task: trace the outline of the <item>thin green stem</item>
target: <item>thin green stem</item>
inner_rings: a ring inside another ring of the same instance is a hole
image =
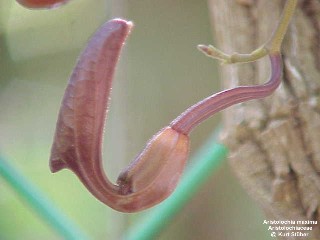
[[[220,60],[223,64],[242,63],[255,61],[269,54],[279,53],[280,51],[283,40],[288,28],[288,26],[296,8],[297,4],[297,0],[287,0],[286,4],[283,11],[281,18],[277,27],[275,31],[272,35],[269,41],[268,41],[262,46],[258,48],[252,52],[248,54],[232,53],[234,54],[229,55],[223,52],[215,47],[211,45],[208,46],[204,45],[198,45],[198,49],[202,52],[209,57]]]
[[[248,54],[232,53],[234,54],[229,55],[223,52],[215,47],[211,45],[205,46],[207,45],[198,45],[197,48],[207,56],[218,60],[222,62],[222,64],[244,63],[255,61],[267,55],[268,53],[267,49],[263,46],[255,50]]]
[[[277,28],[275,32],[273,34],[270,40],[266,43],[265,48],[271,53],[280,52],[282,42],[287,31],[290,21],[291,20],[296,8],[297,4],[297,0],[287,0],[286,4]]]

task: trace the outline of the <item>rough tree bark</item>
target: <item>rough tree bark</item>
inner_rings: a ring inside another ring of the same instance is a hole
[[[239,180],[248,193],[256,200],[266,213],[266,217],[271,220],[309,220],[320,221],[320,174],[320,101],[319,97],[320,85],[320,0],[301,0],[283,44],[283,57],[284,63],[283,80],[281,85],[272,96],[260,101],[253,101],[237,105],[224,112],[224,140],[231,150],[230,163]],[[209,0],[209,4],[213,29],[217,47],[229,53],[235,52],[248,53],[265,42],[275,28],[285,2],[284,0]],[[221,78],[224,82],[224,88],[261,83],[268,78],[269,68],[267,59],[251,64],[221,66]],[[310,225],[313,229],[305,239],[320,239],[320,225]],[[279,237],[279,239],[302,239],[298,237]]]

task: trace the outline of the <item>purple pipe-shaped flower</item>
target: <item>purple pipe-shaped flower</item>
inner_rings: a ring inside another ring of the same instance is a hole
[[[192,129],[215,113],[235,104],[253,99],[258,99],[269,95],[279,86],[282,70],[282,61],[279,53],[270,54],[271,67],[272,71],[269,81],[263,85],[238,87],[220,92],[209,97],[189,108],[172,122],[169,126],[164,128],[151,138],[144,149],[119,176],[116,184],[111,183],[103,171],[101,150],[102,146],[103,131],[114,73],[121,49],[132,27],[132,23],[119,19],[114,19],[102,25],[90,40],[79,58],[69,81],[62,103],[57,124],[50,160],[50,167],[52,172],[56,172],[64,168],[68,168],[74,172],[90,192],[99,200],[114,209],[124,212],[134,212],[148,208],[160,202],[169,196],[175,188],[184,168],[189,152],[189,134]]]

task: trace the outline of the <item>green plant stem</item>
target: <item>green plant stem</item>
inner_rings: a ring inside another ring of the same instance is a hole
[[[268,49],[269,53],[273,53],[280,52],[282,42],[287,31],[288,27],[296,8],[297,4],[297,0],[287,0],[286,4],[277,28],[275,32],[273,34],[270,40],[266,43],[265,48]]]
[[[51,227],[57,232],[66,240],[84,240],[88,239],[83,232],[79,229],[62,213],[31,183],[16,170],[0,155],[0,174],[3,178],[18,195],[27,203],[33,208],[35,212],[39,214],[48,224]]]
[[[269,41],[268,41],[262,46],[258,48],[252,52],[248,54],[232,53],[234,54],[229,55],[223,52],[215,47],[211,45],[208,46],[204,45],[198,45],[198,49],[202,52],[207,56],[216,59],[220,60],[222,63],[226,64],[241,63],[252,62],[257,60],[269,54],[274,54],[280,52],[282,43],[290,22],[295,11],[297,4],[297,0],[287,0],[281,18],[275,31],[272,35]]]
[[[216,135],[214,135],[213,139],[211,138],[198,153],[193,158],[193,164],[189,166],[180,183],[177,188],[171,196],[152,210],[136,225],[125,234],[124,239],[127,240],[147,240],[154,239],[171,221],[174,217],[192,197],[200,187],[218,168],[222,161],[226,158],[228,151],[224,145],[215,142],[216,140]]]

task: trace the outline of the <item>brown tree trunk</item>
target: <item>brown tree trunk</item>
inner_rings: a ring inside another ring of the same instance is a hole
[[[256,200],[265,212],[267,220],[305,220],[320,221],[319,209],[320,195],[320,105],[319,99],[320,81],[320,0],[301,0],[283,44],[283,52],[284,67],[282,84],[271,97],[258,101],[252,101],[237,105],[224,112],[224,119],[225,129],[224,140],[231,149],[230,164],[239,180],[250,196]],[[285,1],[281,0],[209,0],[209,4],[215,38],[217,47],[229,53],[236,52],[246,53],[250,52],[267,41],[276,26],[284,5]],[[261,83],[267,80],[269,72],[269,66],[267,60],[262,60],[252,64],[225,65],[220,68],[224,88],[230,88],[240,85],[248,85]],[[305,232],[310,234],[305,239],[320,239],[319,224],[305,224],[313,229]],[[294,236],[283,236],[278,239],[302,239]]]

